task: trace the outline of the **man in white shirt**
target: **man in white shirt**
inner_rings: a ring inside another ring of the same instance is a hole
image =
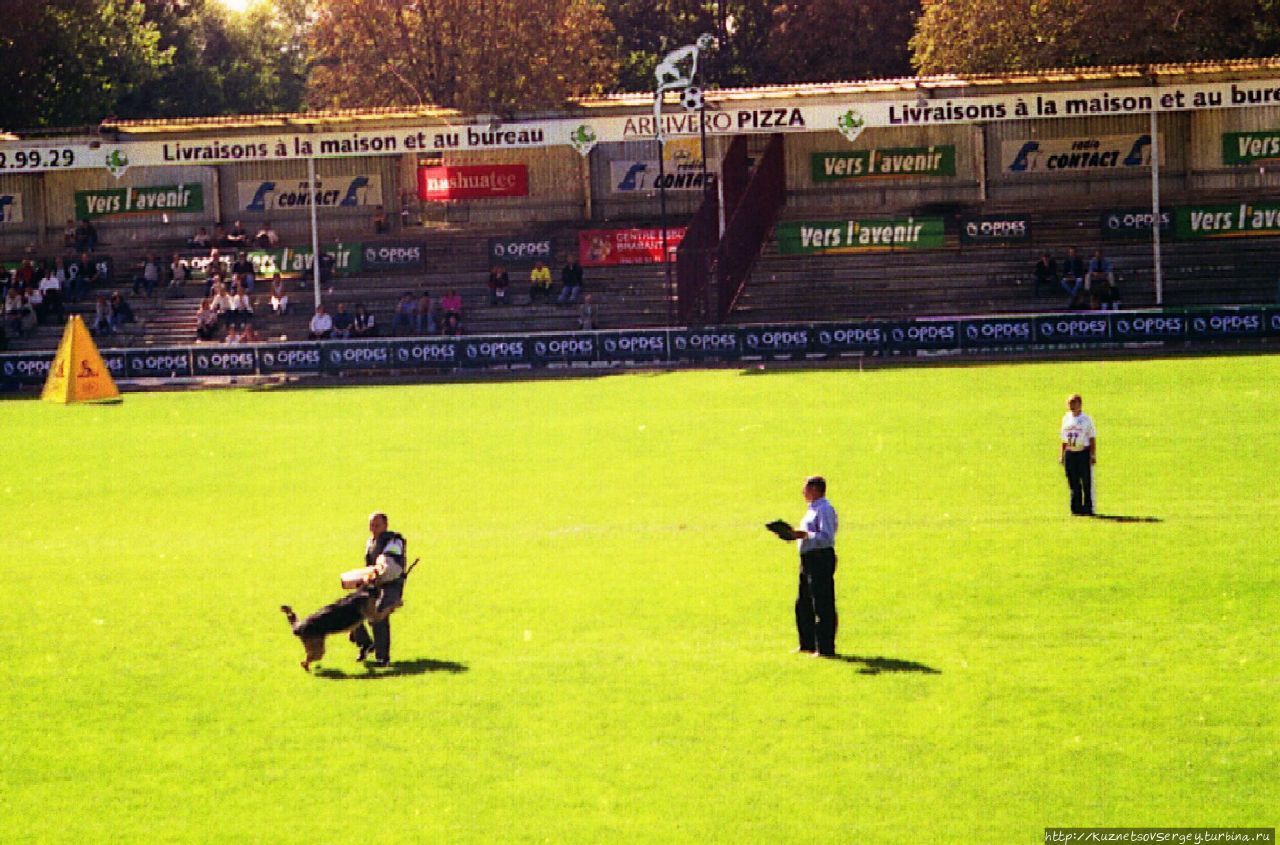
[[[309,340],[326,339],[330,337],[333,329],[333,322],[331,316],[327,314],[323,305],[317,305],[315,314],[310,322]]]
[[[799,541],[800,563],[799,585],[795,607],[795,615],[799,644],[798,651],[810,653],[817,657],[835,658],[835,639],[838,621],[835,602],[834,577],[837,561],[834,545],[838,524],[837,514],[826,497],[826,480],[819,475],[806,479],[803,494],[809,506],[798,528],[793,530],[793,537]]]
[[[1060,432],[1060,462],[1063,466],[1071,492],[1071,511],[1074,516],[1094,516],[1092,485],[1092,466],[1096,464],[1096,430],[1092,419],[1082,412],[1082,397],[1078,394],[1072,394],[1067,400],[1067,411],[1063,416]]]

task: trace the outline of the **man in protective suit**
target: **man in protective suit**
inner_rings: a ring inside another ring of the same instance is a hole
[[[403,536],[388,529],[388,519],[385,513],[375,512],[369,518],[370,537],[366,544],[365,563],[370,569],[370,582],[378,592],[375,616],[371,618],[372,637],[363,622],[352,630],[348,638],[359,647],[358,660],[365,661],[372,650],[375,658],[366,665],[384,667],[390,663],[391,633],[389,615],[403,604],[402,597],[407,575],[406,562],[406,542]]]

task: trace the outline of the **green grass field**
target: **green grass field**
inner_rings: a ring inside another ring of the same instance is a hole
[[[0,585],[5,624],[0,629],[0,842],[617,843],[1041,842],[1045,826],[1275,826],[1279,820],[1280,578],[1280,356],[856,370],[651,373],[571,380],[278,391],[128,395],[121,406],[56,407],[36,402],[2,402]],[[305,614],[340,596],[337,573],[360,564],[369,510],[383,508],[421,562],[394,622],[393,667],[367,672],[339,638],[314,676],[299,669],[302,650],[277,608],[287,602]],[[799,519],[803,477],[824,472],[841,519],[837,583],[842,661],[792,655],[796,553],[761,528],[771,518]],[[1098,510],[1157,522],[1071,519],[1055,441],[1064,398],[1078,390],[1099,426]]]

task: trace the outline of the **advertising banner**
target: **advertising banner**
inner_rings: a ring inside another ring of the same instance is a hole
[[[496,337],[473,337],[459,343],[461,354],[461,364],[465,367],[482,367],[498,365],[512,366],[517,365],[526,365],[530,363],[530,342],[528,337],[494,336]]]
[[[317,209],[375,207],[384,204],[381,176],[374,174],[318,178],[313,191],[308,180],[266,180],[237,182],[237,208],[242,211],[273,214],[285,212],[308,212],[313,203]]]
[[[927,177],[954,177],[956,173],[956,155],[954,145],[935,145],[937,146],[872,149],[813,153],[811,157],[811,172],[813,181],[821,183],[857,179],[897,179]]]
[[[392,353],[395,366],[402,368],[442,368],[451,369],[459,366],[459,341],[453,338],[434,338],[430,339],[396,340],[391,342]]]
[[[1109,210],[1101,213],[1099,226],[1102,237],[1110,239],[1150,239],[1153,216],[1153,211],[1149,207],[1145,209],[1138,208]],[[1163,208],[1160,214],[1160,229],[1162,236],[1173,233],[1173,210]]]
[[[1107,314],[1071,314],[1035,318],[1035,335],[1039,343],[1064,343],[1101,342],[1109,340],[1111,325]]]
[[[179,348],[161,348],[141,350],[130,350],[125,352],[125,371],[128,378],[169,378],[190,377],[192,373],[191,349],[186,347]]]
[[[375,244],[364,244],[362,266],[364,270],[392,271],[399,270],[423,270],[426,266],[426,253],[424,244],[420,242],[406,241],[387,242],[383,241]]]
[[[741,329],[741,355],[744,360],[803,360],[811,349],[813,332],[810,327],[792,325],[771,327],[745,327]]]
[[[641,362],[669,360],[671,354],[667,332],[659,330],[632,330],[599,333],[600,359],[613,362]]]
[[[657,228],[634,228],[630,229],[584,230],[579,232],[579,254],[582,265],[586,267],[662,263],[662,230]],[[666,230],[667,244],[674,260],[674,252],[683,238],[687,228],[682,226],[673,226]]]
[[[245,253],[253,265],[258,279],[269,279],[277,272],[284,278],[295,278],[312,273],[314,255],[309,246],[268,249],[251,249]],[[321,244],[321,253],[331,255],[335,258],[333,270],[340,273],[358,272],[363,269],[364,252],[361,243],[348,244]]]
[[[1031,223],[1029,217],[1013,215],[968,215],[961,218],[960,235],[960,243],[967,244],[1016,243],[1026,242],[1031,239]]]
[[[295,373],[317,373],[322,371],[324,363],[323,348],[319,342],[300,342],[298,343],[266,344],[257,347],[259,371],[264,374]]]
[[[1223,133],[1222,138],[1224,165],[1248,165],[1271,162],[1280,162],[1280,129],[1248,132]]]
[[[256,353],[254,347],[228,345],[218,346],[198,347],[192,350],[192,371],[195,376],[235,376],[256,374]]]
[[[1242,203],[1236,205],[1211,205],[1180,207],[1175,210],[1175,236],[1180,239],[1197,239],[1269,236],[1280,235],[1280,202]]]
[[[530,362],[535,365],[546,365],[556,363],[582,363],[596,360],[599,339],[592,333],[569,333],[567,334],[535,335],[529,338],[530,348]]]
[[[876,352],[882,349],[888,341],[890,325],[865,322],[853,322],[844,324],[822,324],[813,327],[811,335],[812,350],[831,356],[838,356],[842,354]]]
[[[741,357],[740,336],[738,330],[730,328],[709,328],[705,329],[681,329],[671,331],[670,335],[673,358],[698,361],[713,360],[737,360]]]
[[[1122,170],[1151,167],[1151,138],[1149,134],[1076,138],[1008,140],[1001,144],[1001,171],[1011,174],[1073,173],[1100,170]],[[1161,165],[1165,164],[1164,151],[1164,138],[1160,135]]]
[[[786,255],[854,252],[899,249],[934,249],[943,247],[945,242],[945,223],[942,217],[908,217],[895,220],[872,220],[868,219],[836,221],[800,222],[784,222],[777,224],[775,231],[779,252]]]
[[[176,214],[198,213],[204,211],[203,187],[200,183],[187,184],[80,191],[74,193],[76,219],[94,219],[114,216]]]
[[[22,197],[22,193],[12,193],[10,194],[0,194],[0,224],[17,223],[24,222]]]
[[[389,341],[342,341],[324,344],[324,369],[329,372],[390,369],[398,366]]]
[[[888,344],[890,348],[903,351],[911,351],[921,349],[958,349],[960,345],[960,325],[958,320],[922,320],[888,324]]]
[[[1132,314],[1118,313],[1111,315],[1112,333],[1115,340],[1134,342],[1182,340],[1186,334],[1187,320],[1185,316],[1178,314]]]
[[[616,160],[610,162],[610,189],[615,193],[629,193],[655,191],[664,188],[669,191],[700,191],[705,187],[714,186],[716,174],[709,170],[704,181],[701,163],[693,164],[666,165],[665,171],[660,170],[658,160]]]
[[[418,198],[425,201],[465,200],[528,196],[528,167],[523,164],[492,164],[488,165],[439,165],[418,167]]]
[[[0,372],[6,380],[11,380],[23,385],[36,385],[43,384],[46,380],[55,355],[53,351],[46,352],[35,352],[6,354],[0,364]]]
[[[1227,309],[1223,308],[1191,313],[1187,318],[1187,338],[1195,340],[1208,340],[1264,336],[1267,332],[1268,326],[1265,312],[1260,308]]]
[[[1034,321],[1030,318],[983,318],[962,320],[960,336],[962,348],[978,348],[996,346],[1007,346],[1028,345],[1035,341],[1035,330]]]
[[[1266,308],[1264,312],[1266,324],[1266,334],[1273,336],[1280,336],[1280,307]]]
[[[533,235],[525,236],[516,236],[489,239],[489,259],[491,264],[513,267],[524,266],[530,267],[537,261],[543,261],[549,265],[555,261],[556,255],[555,242],[553,238]]]

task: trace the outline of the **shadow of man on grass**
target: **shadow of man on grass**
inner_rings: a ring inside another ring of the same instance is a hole
[[[941,671],[918,662],[884,657],[865,657],[843,654],[837,654],[832,659],[858,665],[860,674],[871,674],[910,672],[926,674],[941,674]]]
[[[423,658],[407,661],[392,661],[390,665],[384,668],[376,668],[366,665],[356,672],[347,672],[341,669],[319,668],[313,673],[318,677],[334,680],[366,680],[400,676],[409,676],[440,672],[456,674],[468,671],[469,667],[464,664],[453,661]]]
[[[1110,514],[1094,513],[1092,519],[1122,523],[1160,523],[1164,521],[1161,518],[1153,516],[1141,516]]]

